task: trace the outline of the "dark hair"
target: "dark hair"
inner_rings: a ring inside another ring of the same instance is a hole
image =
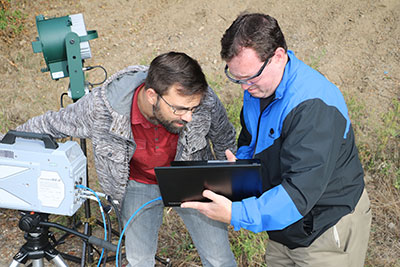
[[[228,61],[239,54],[242,47],[251,48],[255,50],[261,61],[264,61],[271,57],[278,47],[283,47],[287,52],[287,48],[284,36],[280,28],[276,19],[268,15],[257,13],[252,13],[250,14],[240,14],[237,18],[225,32],[221,40],[221,50],[220,54],[223,60]]]
[[[145,89],[151,88],[161,95],[165,94],[171,86],[177,83],[184,87],[178,92],[183,95],[192,95],[203,94],[207,91],[208,85],[204,74],[198,62],[184,53],[172,52],[162,54],[153,59],[150,65],[147,77],[145,81]]]

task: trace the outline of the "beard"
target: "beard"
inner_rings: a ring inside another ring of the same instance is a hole
[[[183,130],[186,125],[187,122],[182,120],[170,120],[166,119],[160,110],[159,105],[159,101],[157,101],[156,105],[153,105],[153,117],[150,119],[152,123],[156,124],[160,124],[169,132],[174,134],[178,134]],[[177,123],[182,124],[182,126],[178,126],[174,124]]]

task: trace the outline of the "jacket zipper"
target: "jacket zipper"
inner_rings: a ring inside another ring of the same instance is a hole
[[[263,109],[260,113],[258,120],[256,136],[256,139],[254,147],[254,151],[252,157],[252,159],[254,159],[256,151],[257,143],[258,143],[259,131],[261,121],[261,117],[264,111],[272,105],[276,100],[276,97],[272,102],[265,107]]]

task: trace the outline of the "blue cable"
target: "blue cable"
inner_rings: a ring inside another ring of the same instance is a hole
[[[124,233],[128,226],[131,221],[138,212],[147,205],[158,200],[162,200],[161,196],[147,202],[140,207],[134,212],[125,225],[123,231],[121,232],[117,248],[116,255],[116,266],[118,267],[118,256],[120,248],[120,244],[121,244]]]
[[[100,209],[102,216],[104,227],[104,238],[105,242],[107,240],[107,236],[106,223],[104,212],[100,199],[95,191],[85,186],[81,185],[76,185],[77,188],[81,188],[89,191],[93,193],[97,199],[97,200],[99,204]],[[104,254],[104,249],[103,247],[97,266],[98,267],[100,266],[102,258]]]

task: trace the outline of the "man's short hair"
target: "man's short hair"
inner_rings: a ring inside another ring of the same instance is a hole
[[[223,60],[229,62],[234,57],[238,55],[243,47],[254,49],[259,57],[261,61],[265,61],[272,56],[278,47],[283,47],[287,52],[287,47],[284,36],[278,24],[277,20],[272,17],[271,16],[259,13],[255,13],[247,14],[245,13],[238,16],[236,20],[232,24],[225,32],[221,40],[221,46],[222,46],[220,54]]]
[[[172,52],[165,53],[158,56],[151,62],[145,84],[145,89],[151,88],[155,90],[158,94],[162,95],[166,94],[168,90],[172,85],[177,84],[181,85],[178,92],[183,95],[196,95],[203,94],[207,91],[208,85],[204,74],[198,62],[184,53]]]

